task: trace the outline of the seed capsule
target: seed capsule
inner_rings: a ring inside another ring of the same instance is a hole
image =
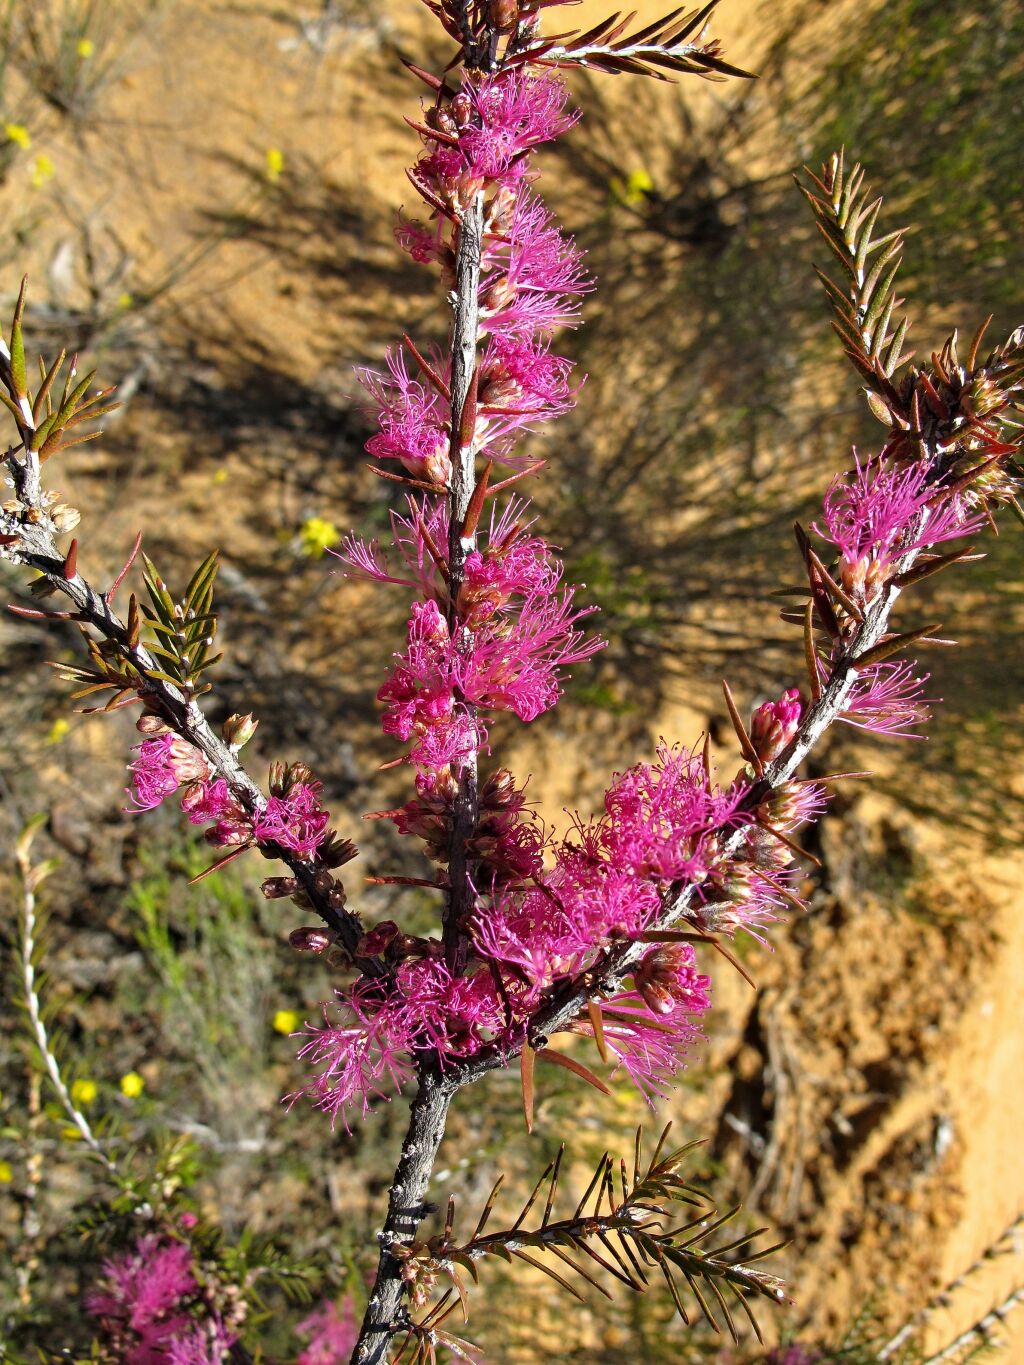
[[[518,0],[488,0],[486,11],[487,24],[503,34],[514,31],[519,21],[519,7]]]

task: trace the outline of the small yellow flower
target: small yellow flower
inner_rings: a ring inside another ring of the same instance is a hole
[[[51,159],[44,154],[39,154],[32,163],[31,186],[35,189],[39,189],[55,175],[55,166]]]
[[[131,1099],[139,1098],[145,1088],[145,1080],[139,1073],[132,1071],[120,1077],[119,1085],[122,1094]]]
[[[275,1012],[272,1023],[274,1030],[283,1035],[288,1035],[296,1032],[301,1023],[301,1017],[299,1013],[293,1010],[286,1010],[282,1009]]]
[[[117,297],[117,308],[125,312],[132,307],[134,303],[134,297],[130,292],[124,291]]]
[[[76,47],[77,55],[84,60],[87,60],[93,56],[95,51],[95,45],[93,41],[87,37],[83,37],[78,40]]]
[[[221,485],[227,482],[228,478],[228,471],[223,468],[218,468],[213,475],[213,482],[218,485]]]
[[[3,132],[8,142],[13,143],[23,150],[27,150],[31,145],[31,136],[27,128],[22,124],[10,122],[3,125]]]
[[[71,1087],[71,1099],[78,1107],[88,1107],[96,1100],[98,1093],[98,1087],[96,1082],[89,1078],[79,1078],[74,1081]]]
[[[278,182],[284,169],[285,160],[283,151],[276,147],[269,147],[265,155],[265,176],[269,183],[274,184]]]
[[[51,746],[61,743],[66,737],[70,730],[70,725],[67,719],[63,717],[58,717],[53,723],[46,737],[46,743]]]
[[[302,553],[309,557],[316,558],[322,557],[325,551],[337,543],[340,538],[340,533],[335,525],[326,519],[314,516],[306,519],[299,528]]]
[[[13,1180],[14,1173],[11,1164],[6,1161],[0,1161],[0,1184],[10,1184]]]
[[[81,1133],[76,1126],[69,1124],[62,1128],[61,1135],[66,1141],[81,1141]]]
[[[635,207],[643,203],[647,195],[654,191],[654,181],[645,169],[632,170],[624,182],[620,177],[611,177],[610,186],[613,196],[621,203],[629,207]]]

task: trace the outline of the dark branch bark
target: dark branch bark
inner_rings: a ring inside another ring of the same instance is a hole
[[[427,1211],[424,1199],[438,1149],[444,1134],[448,1110],[455,1092],[447,1078],[425,1068],[421,1071],[419,1087],[412,1105],[406,1136],[390,1193],[387,1218],[379,1237],[381,1249],[377,1275],[350,1365],[374,1365],[383,1360],[391,1338],[403,1329],[402,1311],[403,1284],[400,1260],[391,1253],[393,1245],[413,1242],[419,1224]]]

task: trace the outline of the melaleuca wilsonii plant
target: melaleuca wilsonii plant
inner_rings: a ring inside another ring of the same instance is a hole
[[[737,1334],[788,1293],[764,1262],[772,1248],[727,1230],[711,1199],[685,1180],[685,1152],[637,1134],[635,1150],[602,1159],[587,1190],[562,1193],[558,1159],[513,1223],[495,1229],[492,1197],[469,1233],[451,1204],[442,1232],[421,1236],[435,1159],[455,1097],[499,1068],[519,1067],[527,1128],[544,1067],[557,1066],[604,1093],[606,1073],[622,1070],[651,1101],[665,1094],[698,1038],[712,983],[696,966],[697,944],[743,970],[727,946],[738,929],[762,939],[786,908],[801,909],[799,828],[823,814],[834,781],[798,775],[813,746],[836,721],[890,736],[915,736],[928,719],[927,678],[907,652],[942,644],[937,625],[893,620],[900,597],[920,581],[965,559],[1000,507],[1016,504],[1024,332],[983,350],[984,329],[913,364],[896,290],[901,234],[877,229],[880,206],[838,154],[804,188],[837,267],[822,277],[838,333],[881,428],[879,443],[830,484],[818,517],[798,530],[793,582],[778,587],[802,640],[803,663],[791,686],[746,718],[727,686],[724,693],[743,756],[739,772],[718,774],[707,736],[687,747],[667,742],[610,778],[600,815],[556,833],[539,820],[522,779],[501,765],[488,737],[499,712],[528,723],[557,704],[567,669],[585,664],[603,645],[521,490],[543,464],[529,455],[530,434],[576,404],[582,382],[555,348],[592,287],[579,252],[539,198],[533,153],[576,123],[560,69],[668,77],[743,78],[704,31],[715,4],[634,30],[617,15],[584,33],[547,34],[540,18],[563,0],[428,0],[455,53],[442,73],[407,64],[421,86],[420,107],[406,119],[422,142],[409,176],[422,207],[397,225],[398,243],[434,275],[452,314],[444,347],[404,335],[378,369],[360,373],[377,425],[367,447],[377,474],[402,488],[385,546],[350,535],[340,550],[347,572],[411,599],[406,642],[390,664],[377,696],[410,786],[404,805],[377,813],[423,849],[423,876],[375,878],[437,897],[436,933],[412,934],[399,920],[365,923],[338,875],[355,847],[331,827],[320,784],[306,763],[274,764],[264,792],[239,757],[256,721],[236,713],[216,733],[199,706],[214,665],[216,555],[209,556],[178,595],[143,556],[141,597],[124,587],[142,539],[105,592],[79,573],[78,514],[42,481],[43,463],[85,439],[111,397],[60,356],[29,385],[20,294],[0,372],[17,435],[5,460],[11,485],[0,523],[4,556],[37,572],[35,596],[62,595],[68,606],[15,605],[23,619],[77,622],[87,650],[82,664],[62,669],[90,710],[140,708],[128,806],[137,813],[174,800],[211,846],[214,868],[254,850],[287,866],[262,889],[319,922],[289,927],[294,949],[322,956],[337,974],[336,996],[300,1039],[291,1103],[313,1103],[331,1124],[363,1123],[377,1098],[412,1093],[408,1131],[392,1183],[362,1327],[331,1319],[320,1359],[371,1362],[473,1354],[453,1316],[469,1317],[489,1258],[540,1267],[569,1294],[666,1286],[680,1314]],[[188,1289],[181,1223],[156,1225],[136,1208],[137,1231],[103,1269],[86,1308],[97,1326],[99,1359],[188,1361],[254,1358],[259,1330]],[[593,1045],[588,1061],[549,1044],[556,1035],[580,1035]]]

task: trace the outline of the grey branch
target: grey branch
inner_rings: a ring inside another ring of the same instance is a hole
[[[392,1245],[412,1241],[424,1213],[423,1201],[446,1124],[448,1109],[455,1092],[447,1072],[442,1079],[429,1058],[418,1058],[418,1084],[400,1160],[390,1192],[388,1214],[381,1236],[381,1251],[375,1280],[351,1365],[375,1365],[383,1359],[392,1336],[401,1329],[403,1283],[400,1260],[391,1253]],[[463,526],[475,486],[475,454],[473,436],[463,418],[467,400],[475,404],[479,308],[479,286],[484,227],[483,193],[477,194],[460,219],[450,350],[451,431],[450,436],[451,482],[448,494],[449,530],[449,626],[454,629],[457,619],[457,601],[467,555],[475,548],[475,534],[463,537]],[[468,946],[463,923],[475,900],[466,845],[479,821],[476,754],[464,764],[452,813],[448,844],[449,890],[444,916],[443,936],[448,966],[457,974],[464,970]]]
[[[460,221],[451,345],[451,485],[448,495],[449,529],[449,625],[454,633],[458,622],[458,595],[463,581],[466,558],[476,547],[475,528],[463,536],[463,526],[475,486],[475,443],[469,423],[463,421],[464,409],[475,406],[479,307],[478,300],[484,223],[483,192],[477,194]],[[448,847],[450,888],[444,920],[444,940],[447,963],[455,974],[463,973],[468,948],[463,925],[474,903],[472,869],[465,849],[479,822],[477,758],[475,752],[463,762],[457,797],[453,803]],[[465,649],[473,647],[469,631],[459,634]],[[475,708],[467,708],[475,720]]]
[[[141,643],[131,647],[125,624],[111,606],[110,601],[77,572],[70,578],[64,578],[65,556],[58,547],[51,521],[36,499],[30,503],[25,483],[18,489],[23,502],[38,511],[40,519],[33,524],[19,520],[16,515],[0,512],[0,533],[17,537],[17,542],[5,550],[14,561],[41,572],[52,587],[65,595],[75,605],[77,621],[94,628],[102,637],[115,643],[146,678],[142,691],[158,703],[162,719],[206,757],[217,776],[225,780],[231,792],[247,812],[255,815],[265,807],[267,798],[245,769],[234,750],[213,729],[194,700],[167,681],[149,676],[161,667]],[[278,849],[275,854],[286,863],[321,918],[338,933],[342,945],[353,955],[363,931],[357,915],[332,905],[316,881],[320,870],[315,863],[302,860],[288,850]],[[24,469],[24,465],[13,455],[8,458],[8,467]]]
[[[74,1101],[65,1081],[51,1043],[38,990],[36,971],[37,943],[37,916],[35,891],[46,872],[46,867],[33,867],[30,858],[31,833],[26,831],[18,842],[17,863],[22,887],[22,898],[19,928],[20,965],[25,1008],[28,1015],[33,1037],[49,1079],[68,1118],[87,1147],[113,1180],[117,1180],[119,1173],[116,1166],[97,1138],[87,1118]]]
[[[1000,1303],[940,1351],[927,1357],[921,1365],[940,1365],[955,1358],[962,1351],[972,1346],[988,1344],[992,1341],[992,1334],[997,1325],[1004,1322],[1013,1310],[1024,1302],[1024,1286],[1019,1286]]]

